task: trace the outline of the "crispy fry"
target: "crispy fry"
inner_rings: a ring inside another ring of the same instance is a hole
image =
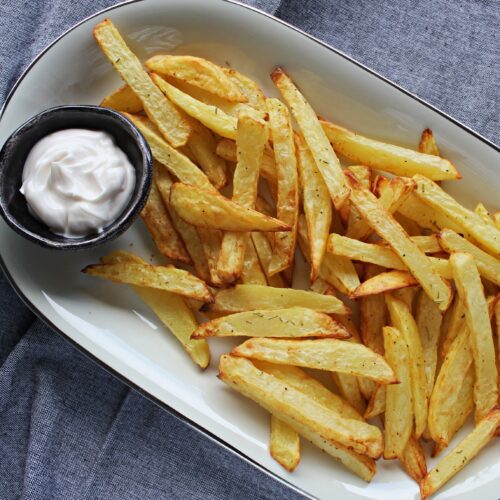
[[[408,474],[418,483],[425,477],[427,470],[425,455],[420,442],[411,435],[399,459]]]
[[[218,107],[206,104],[192,97],[169,83],[156,73],[152,73],[151,77],[160,90],[176,105],[180,108],[187,114],[198,121],[217,134],[230,139],[236,139],[237,118],[227,114]]]
[[[284,104],[277,99],[270,98],[266,100],[269,116],[270,129],[273,142],[277,176],[277,218],[291,227],[291,231],[274,235],[273,255],[269,269],[270,276],[291,266],[294,257],[298,211],[298,183],[297,164],[291,119],[288,111]]]
[[[182,241],[176,231],[172,223],[171,219],[160,195],[157,185],[153,181],[147,202],[141,213],[141,216],[158,249],[162,254],[171,259],[190,264],[191,260]]]
[[[336,339],[304,340],[290,340],[271,338],[251,338],[233,349],[232,354],[239,356],[263,360],[272,362],[332,371],[369,378],[383,384],[397,383],[397,379],[392,370],[382,357],[361,344],[346,342]]]
[[[368,223],[380,236],[386,240],[399,257],[408,267],[413,275],[431,298],[438,304],[440,310],[445,311],[451,302],[452,298],[452,293],[450,285],[443,278],[437,274],[429,263],[429,259],[408,236],[401,227],[387,211],[383,209],[373,194],[366,190],[359,188],[359,184],[354,183],[351,190],[351,201]]]
[[[332,319],[329,315],[311,310],[302,306],[282,309],[245,311],[228,315],[202,324],[193,334],[193,338],[234,336],[271,337],[296,337],[300,338],[311,337],[333,337],[339,339],[344,339],[349,337],[347,330],[339,323]]]
[[[415,318],[421,341],[427,386],[427,397],[430,398],[434,384],[436,373],[438,357],[438,344],[441,330],[442,316],[437,306],[427,295],[422,289],[418,296],[416,306]]]
[[[272,247],[270,241],[264,233],[259,233],[253,232],[251,236],[259,261],[267,279],[269,285],[275,287],[286,287],[285,281],[281,274],[275,274],[271,276],[268,271],[272,256]]]
[[[313,109],[291,80],[281,68],[276,68],[270,76],[290,108],[294,117],[299,125],[301,131],[327,187],[335,207],[339,208],[348,197],[349,189],[346,183],[340,163]]]
[[[130,50],[114,25],[109,19],[105,19],[95,27],[93,33],[96,40],[106,56],[120,75],[126,82],[141,101],[148,116],[157,126],[162,134],[175,148],[186,144],[190,134],[190,129],[189,125],[177,109],[160,91],[143,68],[139,60]]]
[[[498,258],[500,255],[500,230],[496,229],[493,225],[488,225],[484,223],[481,217],[467,209],[461,205],[435,183],[421,175],[417,175],[413,177],[417,184],[417,189],[415,193],[417,197],[436,211],[443,214],[450,219],[463,228],[459,233],[464,233],[464,230],[486,249]],[[440,228],[444,230],[447,226]]]
[[[460,179],[461,175],[452,163],[442,158],[432,155],[419,152],[367,138],[344,128],[325,121],[321,121],[324,130],[334,149],[354,162],[369,166],[374,169],[389,172],[393,174],[407,177],[417,174],[422,174],[433,180]]]
[[[149,71],[157,73],[165,77],[171,77],[183,81],[207,91],[229,101],[240,102],[247,102],[248,99],[242,94],[234,83],[225,73],[222,68],[211,62],[202,58],[186,55],[156,55],[147,60],[145,64]]]
[[[296,147],[298,154],[298,162],[303,201],[304,210],[310,247],[311,273],[310,279],[313,283],[318,276],[326,249],[327,241],[332,219],[332,209],[331,202],[328,190],[320,173],[308,148],[298,135],[296,137]]]
[[[250,78],[240,73],[232,68],[222,67],[223,71],[238,88],[241,93],[247,98],[247,102],[256,109],[266,112],[265,96],[259,86]]]
[[[413,429],[413,410],[412,389],[410,377],[410,355],[407,344],[402,333],[395,328],[389,327],[383,327],[385,357],[400,383],[389,385],[386,390],[384,449],[384,459],[398,458],[402,456]]]
[[[419,144],[419,151],[431,155],[440,156],[440,154],[435,138],[431,129],[427,128],[422,133],[421,138]]]
[[[260,175],[273,185],[277,185],[277,174],[273,150],[267,145],[266,145],[260,166]],[[216,152],[219,156],[227,161],[236,162],[237,160],[237,150],[235,141],[223,138],[217,143]]]
[[[479,202],[476,206],[474,210],[474,213],[478,215],[486,225],[492,225],[496,227],[491,217],[489,212],[486,208],[483,203]]]
[[[409,272],[396,270],[381,273],[365,281],[358,286],[354,292],[349,295],[350,297],[355,299],[383,293],[418,285],[418,283],[415,279]]]
[[[471,254],[475,259],[476,264],[481,275],[487,279],[500,286],[500,261],[488,254],[453,231],[448,229],[443,229],[438,235],[439,243],[444,250],[450,253],[455,252],[465,252]]]
[[[117,283],[125,283],[140,286],[164,290],[198,300],[205,302],[213,302],[212,294],[204,282],[187,271],[170,266],[153,266],[146,263],[142,264],[130,262],[125,263],[107,264],[98,264],[87,266],[82,272],[89,275],[104,278]]]
[[[333,296],[320,294],[315,292],[292,289],[286,289],[255,285],[236,285],[235,287],[219,291],[215,298],[215,302],[206,310],[230,313],[255,310],[278,309],[294,307],[303,307],[322,312],[332,314],[347,314],[351,311],[341,300]]]
[[[101,101],[100,106],[114,109],[121,112],[134,113],[138,113],[144,109],[141,101],[129,86],[126,84],[124,85],[107,96]]]
[[[254,209],[257,196],[259,169],[263,154],[265,144],[268,138],[267,129],[265,122],[246,115],[239,115],[237,135],[236,139],[238,160],[233,177],[233,188],[232,201],[245,208]],[[218,262],[218,273],[222,281],[226,283],[232,283],[241,277],[244,261],[245,251],[250,234],[229,231],[224,234]]]
[[[368,420],[373,418],[381,414],[385,411],[386,399],[386,386],[380,384],[375,390],[372,395],[370,399],[366,410],[364,414],[364,418]]]
[[[266,216],[252,209],[244,207],[218,194],[183,183],[176,183],[172,186],[170,202],[171,206],[183,220],[195,226],[210,229],[220,229],[230,231],[288,231],[290,227],[277,219]]]
[[[491,410],[465,438],[445,457],[437,464],[435,468],[428,473],[420,485],[421,495],[423,499],[427,498],[439,489],[477,455],[482,448],[494,437],[497,428],[500,424],[500,407]]]
[[[261,267],[252,239],[248,237],[246,246],[244,259],[241,276],[242,283],[249,285],[256,285],[267,286],[267,281],[266,276]]]
[[[308,429],[306,439],[311,439],[311,434],[319,434],[326,443],[335,444],[339,443],[350,448],[357,453],[362,453],[374,458],[379,457],[382,451],[382,437],[378,428],[357,420],[341,418],[337,413],[326,408],[301,392],[276,378],[256,368],[250,361],[232,356],[225,355],[221,357],[219,368],[219,377],[227,384],[239,392],[253,400],[280,419],[302,434],[304,429]],[[315,439],[314,444],[319,441]]]
[[[410,361],[410,369],[415,422],[415,429],[414,434],[417,439],[421,436],[427,425],[428,404],[427,391],[427,386],[421,341],[416,323],[411,313],[406,304],[395,298],[390,294],[386,294],[386,302],[389,312],[392,324],[396,328],[401,332],[407,344],[411,354]]]
[[[450,258],[450,263],[452,267],[458,294],[464,304],[466,321],[471,339],[471,349],[473,354],[475,371],[474,402],[476,406],[475,419],[477,423],[494,407],[498,400],[497,374],[492,329],[485,297],[478,270],[473,258],[470,254],[460,253],[453,253]]]
[[[292,473],[300,461],[300,438],[298,433],[293,428],[273,415],[271,415],[270,451],[271,456],[287,470]]]

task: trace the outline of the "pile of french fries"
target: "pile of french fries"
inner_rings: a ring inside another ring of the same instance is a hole
[[[396,459],[420,486],[422,499],[432,495],[500,432],[499,386],[500,262],[500,213],[491,216],[481,203],[471,212],[444,191],[439,181],[461,179],[453,163],[441,157],[433,133],[425,129],[417,151],[367,138],[319,118],[289,76],[279,67],[270,76],[283,99],[266,98],[255,82],[234,70],[188,55],[157,55],[141,64],[109,19],[95,26],[94,38],[126,84],[101,102],[123,113],[137,126],[149,143],[154,159],[154,183],[142,217],[158,249],[173,265],[151,265],[129,252],[114,252],[83,272],[128,285],[150,306],[198,365],[204,369],[210,362],[208,337],[250,337],[219,360],[219,378],[234,390],[258,403],[271,414],[270,454],[290,472],[300,461],[300,437],[308,440],[368,482],[375,475],[377,458]],[[433,441],[435,457],[443,451],[473,413],[474,429],[429,472],[421,441]],[[296,256],[297,244],[310,270],[310,289],[293,289],[295,267],[304,266]],[[319,382],[309,369],[330,372],[334,391]]]

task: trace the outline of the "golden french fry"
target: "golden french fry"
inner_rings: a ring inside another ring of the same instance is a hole
[[[192,97],[188,94],[173,86],[156,73],[152,73],[151,77],[160,90],[177,106],[190,116],[198,121],[217,134],[230,139],[236,139],[237,118],[227,114],[218,107],[206,104]]]
[[[385,357],[400,383],[386,386],[384,450],[384,459],[392,459],[401,457],[412,433],[414,417],[410,368],[410,353],[406,342],[402,333],[393,327],[383,327]]]
[[[367,190],[361,188],[352,180],[353,184],[351,188],[351,201],[368,223],[391,247],[410,270],[412,274],[430,297],[438,304],[440,310],[445,311],[451,302],[452,298],[451,288],[448,282],[435,272],[427,257],[408,236],[398,223],[394,219],[380,204],[375,196]]]
[[[255,248],[261,266],[266,276],[269,285],[273,287],[285,287],[286,283],[281,274],[275,274],[271,276],[269,273],[269,267],[272,257],[272,246],[267,236],[263,233],[254,232],[250,235]]]
[[[233,176],[233,186],[232,201],[245,208],[254,209],[257,196],[259,173],[259,168],[262,158],[265,144],[268,137],[266,123],[247,115],[241,115],[238,119],[238,127],[236,140],[238,161]],[[224,234],[217,267],[219,276],[224,283],[231,283],[237,280],[241,275],[243,268],[245,253],[250,234],[229,231]]]
[[[213,298],[209,289],[205,283],[187,271],[170,266],[153,266],[146,263],[142,264],[130,262],[125,263],[89,265],[82,272],[89,275],[104,278],[117,283],[123,283],[152,288],[164,290],[198,300],[205,302],[212,302]]]
[[[411,354],[410,361],[410,369],[415,422],[415,427],[414,434],[417,439],[421,436],[427,425],[428,406],[427,385],[421,340],[416,323],[407,305],[390,294],[386,294],[385,297],[391,320],[392,325],[400,331],[407,344]]]
[[[181,343],[186,351],[194,361],[202,368],[206,368],[210,362],[210,353],[207,341],[202,339],[198,340],[192,340],[190,336],[197,326],[196,320],[192,312],[186,305],[181,297],[168,291],[142,287],[138,286],[132,286],[135,293],[152,309],[162,322],[173,334]]]
[[[349,295],[356,290],[360,283],[358,275],[351,261],[347,258],[326,253],[319,271],[320,278],[327,282],[342,293]],[[301,215],[298,222],[298,241],[305,259],[310,260],[310,256],[309,249],[310,247],[305,217]]]
[[[435,183],[423,176],[415,174],[414,179],[417,184],[416,196],[436,212],[443,214],[462,228],[459,232],[463,234],[464,230],[475,240],[491,253],[498,258],[500,257],[500,231],[492,225],[485,224],[480,216],[460,205],[457,201],[444,191]],[[449,226],[439,227],[443,229]]]
[[[494,436],[497,428],[500,424],[500,408],[497,407],[491,410],[462,441],[427,474],[420,486],[422,499],[426,499],[440,488],[457,473],[478,454],[481,449],[489,443]]]
[[[403,289],[396,290],[392,292],[392,296],[406,304],[410,312],[413,312],[413,304],[415,296],[417,292],[417,288],[405,288]]]
[[[420,334],[425,372],[427,383],[427,395],[430,399],[434,385],[438,359],[438,344],[441,330],[442,316],[436,304],[427,295],[422,289],[419,293],[416,304],[415,318],[418,330]]]
[[[276,168],[273,151],[268,145],[266,145],[260,166],[260,175],[273,185],[277,185],[277,177]],[[216,152],[222,159],[235,163],[237,160],[237,150],[235,141],[223,138],[217,143]]]
[[[189,264],[192,262],[187,252],[183,242],[177,233],[173,225],[168,212],[161,197],[155,181],[152,184],[149,196],[146,204],[141,213],[141,216],[159,251],[168,258]]]
[[[248,285],[254,285],[267,286],[267,281],[266,276],[261,267],[252,239],[248,237],[246,247],[241,276],[242,283]]]
[[[474,258],[479,271],[482,276],[499,286],[500,286],[500,260],[496,259],[479,248],[455,232],[449,229],[443,229],[438,235],[439,243],[444,250],[450,253],[455,252],[465,252],[471,254]]]
[[[303,370],[295,366],[278,364],[257,360],[253,360],[253,364],[259,369],[275,377],[307,395],[320,404],[346,418],[362,421],[364,420],[357,410],[346,401],[339,396],[328,389],[316,379],[309,375]]]
[[[417,174],[422,174],[433,180],[460,179],[461,175],[452,163],[440,157],[381,142],[366,137],[326,121],[321,121],[324,130],[334,149],[354,162],[369,166],[374,169],[389,172],[393,174],[407,177]]]
[[[332,372],[331,377],[337,388],[341,396],[354,408],[361,414],[364,414],[366,407],[366,403],[359,386],[359,379],[355,376],[343,373],[338,373]]]
[[[277,218],[291,227],[291,232],[274,234],[273,255],[270,263],[269,274],[273,275],[290,267],[293,261],[295,250],[297,220],[298,216],[298,181],[297,164],[292,126],[290,116],[286,106],[277,99],[270,98],[266,100],[269,117],[270,129],[273,145],[277,175]]]
[[[488,225],[492,225],[496,227],[491,217],[489,212],[486,208],[483,203],[479,202],[476,206],[474,210],[474,214],[475,212],[481,218],[484,223]]]
[[[205,173],[209,179],[218,190],[227,184],[226,165],[224,160],[216,154],[216,141],[210,130],[194,120],[190,120],[192,131],[188,144],[190,150],[196,162]]]
[[[359,285],[349,296],[354,299],[375,295],[418,285],[417,281],[409,272],[396,270],[394,271],[383,272],[368,279]]]
[[[338,212],[344,223],[348,228],[360,224],[363,220],[359,213],[356,209],[351,207],[349,203],[345,203],[340,208]],[[364,188],[371,190],[371,178],[372,172],[371,168],[363,165],[351,165],[346,170],[353,174]]]
[[[259,110],[266,112],[265,97],[261,89],[252,79],[244,75],[232,68],[222,67],[222,69],[232,82],[237,86],[239,90],[247,99],[248,104]]]
[[[364,344],[377,353],[383,355],[384,351],[382,331],[382,327],[386,324],[386,309],[384,295],[374,295],[370,296],[362,297],[360,301],[360,333]],[[372,265],[367,265],[365,272],[365,276],[368,280],[380,273],[380,269],[376,266]]]
[[[281,68],[276,68],[270,76],[291,110],[293,115],[296,120],[327,187],[335,207],[339,208],[348,197],[349,192],[340,163],[313,109],[291,80]]]
[[[456,296],[449,315],[447,315],[447,321],[446,328],[442,328],[442,339],[440,343],[440,357],[444,359],[452,343],[460,331],[462,325],[465,321],[465,312],[463,304],[459,296]]]
[[[124,113],[125,116],[134,123],[147,141],[151,149],[154,158],[165,167],[168,171],[182,182],[196,186],[217,192],[206,175],[186,156],[178,151],[167,143],[160,135],[153,124],[147,118],[136,115]]]
[[[338,372],[367,378],[383,384],[392,384],[398,382],[393,371],[382,357],[361,344],[346,342],[335,339],[303,340],[294,340],[271,338],[251,338],[233,349],[232,354],[239,356],[262,360],[271,362]]]
[[[293,472],[299,463],[300,461],[300,438],[298,433],[290,426],[273,415],[271,415],[270,449],[270,453],[273,458],[289,472]]]
[[[270,232],[291,230],[290,226],[274,218],[266,216],[257,211],[240,205],[219,194],[187,184],[175,183],[171,190],[170,205],[183,220],[197,227],[209,229],[220,229],[228,231],[263,231]]]
[[[340,417],[337,413],[323,406],[293,387],[289,386],[281,380],[258,369],[248,360],[227,355],[223,355],[220,360],[219,369],[219,378],[235,390],[255,401],[275,416],[283,421],[302,434],[305,426],[309,432],[304,437],[309,440],[311,434],[319,434],[326,443],[337,444],[348,447],[357,453],[365,454],[372,458],[378,458],[382,451],[382,436],[378,428],[361,421]]]
[[[229,101],[240,102],[247,102],[248,100],[239,90],[233,82],[225,73],[222,68],[211,62],[202,58],[186,55],[169,55],[156,55],[147,60],[145,64],[149,71],[157,73],[163,76],[170,77],[183,81],[216,95]]]
[[[278,309],[297,307],[305,307],[320,312],[332,314],[349,314],[350,310],[341,300],[333,296],[327,295],[323,295],[310,291],[276,288],[268,286],[253,285],[247,284],[240,284],[232,288],[221,290],[216,294],[215,301],[207,310],[230,313],[255,310]]]
[[[175,211],[170,209],[170,192],[173,182],[168,172],[163,166],[159,165],[155,161],[154,169],[155,181],[163,201],[167,209],[172,220],[173,225],[182,238],[186,249],[193,262],[194,267],[199,277],[206,282],[210,282],[210,273],[206,256],[203,249],[203,245],[197,230],[195,227],[185,222],[179,217]]]
[[[106,56],[142,103],[146,113],[157,126],[164,137],[175,147],[182,146],[186,144],[190,134],[190,127],[180,112],[161,92],[143,68],[141,62],[130,50],[114,25],[108,18],[95,26],[93,33],[94,37]]]
[[[462,323],[460,330],[455,339],[452,343],[438,373],[430,399],[428,419],[428,424],[431,437],[437,443],[445,447],[447,446],[451,438],[450,431],[450,422],[456,412],[456,408],[459,403],[458,399],[460,392],[464,376],[468,371],[472,364],[473,360],[469,344],[469,333],[466,325]]]
[[[425,455],[420,443],[414,436],[410,436],[405,448],[399,459],[407,473],[418,483],[425,477],[427,470]]]
[[[427,128],[422,133],[418,148],[421,153],[425,153],[431,155],[440,156],[440,154],[435,138],[431,129]]]
[[[364,418],[367,420],[374,418],[379,415],[383,414],[385,410],[386,400],[386,385],[379,385],[374,391],[369,401],[365,412],[364,413]]]
[[[330,197],[326,186],[319,170],[316,165],[309,149],[299,136],[296,136],[296,147],[298,154],[298,163],[303,200],[303,204],[310,247],[311,273],[311,282],[314,282],[318,276],[326,250],[327,240],[330,229],[332,218],[332,209]]]
[[[439,234],[433,234],[431,235],[424,235],[412,236],[411,239],[424,253],[428,254],[439,253],[443,250],[440,245]]]
[[[271,337],[296,337],[300,338],[311,337],[332,337],[342,339],[348,338],[349,334],[345,328],[326,314],[302,307],[293,307],[281,309],[245,311],[228,315],[202,324],[193,334],[193,338],[234,336]]]
[[[101,101],[100,106],[114,109],[121,112],[134,113],[138,113],[144,109],[141,101],[129,86],[126,84],[124,85],[107,96]]]
[[[492,329],[480,276],[473,256],[465,253],[455,253],[450,256],[450,263],[453,270],[457,292],[465,307],[465,317],[471,339],[471,348],[474,360],[475,375],[474,398],[476,407],[475,416],[476,423],[482,419],[497,403],[498,399],[497,374]]]

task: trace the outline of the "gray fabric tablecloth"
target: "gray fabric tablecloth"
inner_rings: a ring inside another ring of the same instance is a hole
[[[115,379],[48,328],[25,307],[0,273],[0,499],[54,499],[263,498],[293,498],[297,496],[288,489],[212,442]],[[495,0],[378,0],[247,0],[251,4],[266,10],[337,47],[462,121],[495,142],[499,143],[500,53],[500,3]],[[32,58],[53,39],[74,23],[100,9],[117,2],[110,0],[38,0],[13,2],[2,0],[0,4],[0,102]]]

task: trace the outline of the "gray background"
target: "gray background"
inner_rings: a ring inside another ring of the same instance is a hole
[[[0,272],[0,499],[55,499],[260,498],[295,498],[290,491],[210,441],[113,378],[38,320],[22,305]],[[440,108],[493,141],[499,143],[499,42],[500,6],[497,1],[463,0],[378,0],[290,0],[276,1],[255,0],[247,2],[266,10],[333,45]],[[4,1],[0,2],[0,102],[32,58],[52,40],[80,19],[116,2],[107,0]]]

